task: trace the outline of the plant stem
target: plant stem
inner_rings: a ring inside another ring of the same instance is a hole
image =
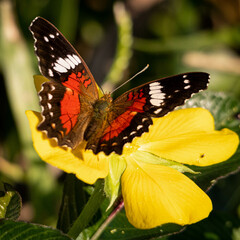
[[[96,183],[94,191],[86,205],[83,210],[70,229],[68,233],[68,235],[74,239],[76,239],[80,233],[84,230],[84,228],[88,225],[92,218],[99,208],[101,204],[105,199],[106,196],[105,196],[103,188],[103,180],[101,179],[102,180],[99,179]]]
[[[98,239],[98,238],[102,233],[105,229],[116,216],[123,208],[124,206],[124,202],[122,201],[113,211],[110,215],[103,223],[95,233],[92,237],[91,240],[95,240]]]

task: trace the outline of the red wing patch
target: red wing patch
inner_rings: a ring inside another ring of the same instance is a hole
[[[111,125],[107,127],[104,132],[101,141],[108,141],[113,138],[118,136],[121,132],[129,126],[133,118],[137,113],[138,112],[127,111],[126,112],[117,117],[111,124]]]
[[[42,90],[38,93],[41,100],[40,103],[42,107],[42,115],[44,116],[43,121],[39,124],[38,129],[47,131],[49,137],[56,137],[60,142],[64,136],[68,134],[77,123],[81,107],[78,92],[75,91],[69,88],[66,88],[56,83],[50,81],[46,82],[42,85]]]
[[[64,94],[63,98],[60,102],[60,106],[61,114],[60,118],[63,128],[66,129],[66,134],[68,134],[76,124],[78,119],[78,116],[80,112],[80,103],[78,93],[69,88],[66,88],[66,92]]]
[[[128,97],[127,101],[133,101],[138,99],[142,100],[140,99],[143,99],[143,94],[144,96],[143,89],[140,89],[139,92],[136,92],[132,91],[129,93],[127,97]],[[144,99],[146,99],[145,97]]]
[[[139,92],[135,92],[135,94],[133,91],[128,94],[128,98],[127,101],[130,102],[128,101],[133,101],[132,105],[127,108],[128,109],[134,112],[144,112],[143,108],[146,103],[146,97],[143,97],[144,94],[143,93],[142,89],[140,89]]]
[[[126,108],[126,111],[113,120],[110,124],[105,130],[102,137],[101,141],[108,141],[114,137],[118,137],[120,133],[130,126],[132,120],[137,113],[141,113],[144,112],[143,108],[146,103],[146,98],[142,96],[144,95],[141,88],[138,92],[133,92],[133,91],[128,94],[128,97],[127,102],[132,102],[132,104]]]
[[[79,92],[81,88],[80,89],[80,85],[82,85],[86,88],[88,88],[88,87],[92,82],[89,76],[85,74],[86,72],[83,68],[82,72],[78,72],[77,74],[73,73],[72,73],[68,76],[67,80],[62,83],[62,84],[68,88],[70,88],[75,91]]]
[[[87,74],[86,76],[86,72],[83,68],[82,72],[78,72],[77,77],[84,86],[86,88],[92,83],[91,79]]]

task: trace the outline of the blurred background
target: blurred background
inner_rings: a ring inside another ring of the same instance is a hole
[[[211,73],[211,82],[208,90],[226,92],[239,99],[240,95],[240,0],[125,0],[123,5],[111,0],[44,0],[40,1],[36,0],[0,0],[0,105],[1,109],[0,128],[0,182],[10,183],[22,195],[23,205],[21,219],[54,226],[56,222],[58,209],[60,205],[63,177],[60,171],[42,162],[33,149],[29,126],[25,114],[26,110],[39,110],[38,99],[33,81],[33,75],[39,74],[36,57],[34,53],[32,36],[28,29],[31,22],[36,16],[42,16],[55,25],[74,46],[89,66],[98,84],[102,86],[104,91],[109,91],[138,72],[148,64],[151,66],[142,74],[115,92],[115,97],[130,88],[151,80],[188,71],[203,71]],[[240,202],[239,174],[235,174],[227,179],[219,181],[210,193],[214,203],[215,210],[230,212],[235,211]]]

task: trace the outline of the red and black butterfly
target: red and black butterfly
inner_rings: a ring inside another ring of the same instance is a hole
[[[35,40],[34,48],[37,56],[41,73],[50,80],[42,84],[42,88],[39,93],[40,102],[43,120],[37,128],[42,131],[46,131],[49,138],[56,138],[59,146],[67,146],[74,149],[84,140],[87,140],[86,149],[91,149],[96,154],[102,151],[107,155],[113,152],[121,154],[125,143],[132,141],[134,137],[141,136],[144,132],[148,132],[149,127],[152,123],[152,117],[161,117],[165,115],[176,107],[183,104],[186,99],[190,98],[192,94],[200,91],[206,89],[209,79],[209,74],[201,72],[186,73],[152,81],[137,87],[126,92],[113,101],[109,93],[100,97],[97,85],[92,75],[85,62],[73,47],[53,25],[41,17],[36,17],[30,25],[30,30]]]

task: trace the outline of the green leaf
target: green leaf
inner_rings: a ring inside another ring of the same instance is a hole
[[[72,239],[58,230],[48,227],[35,224],[33,224],[22,222],[16,222],[12,220],[9,220],[3,219],[1,220],[0,221],[0,240],[24,240],[28,239],[41,240],[69,240]]]
[[[95,239],[99,239],[94,237],[96,237],[95,233],[98,236],[100,236],[102,232],[102,229],[105,230],[105,228],[103,225],[108,219],[109,215],[112,213],[113,207],[109,208],[109,207],[111,200],[112,199],[106,198],[105,199],[101,205],[97,214],[95,214],[94,219],[96,221],[91,221],[87,228],[84,229],[79,235],[76,240]]]
[[[89,200],[83,209],[81,213],[76,220],[68,232],[68,235],[74,238],[77,238],[80,234],[88,225],[93,218],[93,216],[95,216],[104,200],[106,199],[106,197],[103,190],[104,185],[103,184],[103,180],[100,179],[96,182],[95,187],[95,188]]]
[[[208,218],[198,223],[194,224],[190,226],[181,234],[174,236],[172,236],[168,239],[173,240],[179,240],[192,239],[197,240],[210,239],[208,240],[232,239],[236,240],[239,239],[240,233],[240,223],[238,218],[232,215],[223,213],[212,213]]]
[[[166,224],[160,227],[154,228],[155,229],[143,230],[137,229],[132,226],[128,221],[126,217],[125,212],[123,209],[118,215],[109,225],[98,239],[101,240],[109,239],[114,240],[114,239],[118,240],[119,239],[130,240],[152,239],[156,237],[162,237],[167,235],[170,234],[176,233],[184,229],[184,227],[174,224]]]
[[[67,174],[66,177],[64,185],[62,200],[61,207],[60,206],[59,216],[57,224],[57,228],[61,230],[65,233],[67,233],[72,225],[79,215],[87,201],[88,197],[88,195],[85,190],[84,192],[84,187],[86,187],[86,184],[76,178],[75,175],[71,174]]]
[[[92,240],[101,239],[103,240],[108,239],[114,240],[115,239],[128,239],[135,240],[140,239],[138,240],[145,239],[153,239],[156,237],[163,237],[172,233],[176,233],[180,232],[186,228],[175,224],[165,224],[164,226],[158,227],[154,229],[145,230],[137,229],[130,224],[125,214],[125,210],[123,208],[116,216],[104,229],[100,229],[103,227],[104,221],[108,221],[107,216],[108,218],[107,214],[103,209],[102,213],[103,217],[97,223],[86,229],[78,236],[77,240],[81,240],[92,239]],[[106,209],[109,203],[105,202],[104,204]]]
[[[4,184],[4,187],[5,191],[3,192],[3,196],[0,197],[0,218],[7,218],[15,220],[18,219],[18,218],[20,214],[22,202],[21,204],[21,197],[18,192],[14,191],[12,187],[8,184]]]

